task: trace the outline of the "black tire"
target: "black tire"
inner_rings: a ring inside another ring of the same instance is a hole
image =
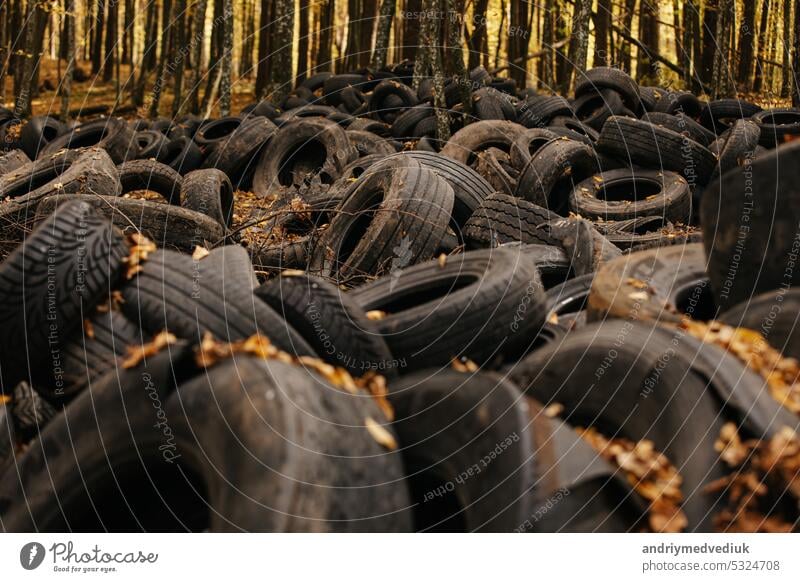
[[[343,169],[357,156],[348,139],[346,131],[332,121],[325,119],[301,119],[284,125],[272,139],[263,151],[256,167],[253,183],[254,192],[262,197],[266,197],[278,186],[300,185],[314,178],[319,178],[323,184],[331,184],[340,176]]]
[[[674,172],[636,169],[620,169],[598,174],[576,185],[570,196],[570,210],[589,220],[616,221],[649,216],[660,216],[665,221],[687,224],[691,217],[692,198],[689,185],[682,176]]]
[[[711,179],[717,159],[708,149],[687,137],[665,128],[653,125],[644,121],[620,117],[612,117],[607,121],[602,130],[597,145],[599,151],[627,162],[631,165],[638,165],[650,169],[675,171],[681,173],[693,188],[706,183]]]
[[[224,239],[224,230],[218,222],[202,214],[174,205],[139,199],[95,195],[78,194],[74,195],[55,195],[44,198],[36,211],[39,216],[49,214],[62,204],[74,199],[78,199],[92,206],[96,212],[110,219],[116,227],[126,233],[141,233],[155,242],[159,248],[171,248],[190,253],[198,246],[212,247]]]
[[[1,177],[22,167],[30,163],[31,161],[25,153],[20,149],[15,149],[1,155],[0,156],[0,177]]]
[[[759,438],[775,433],[784,422],[794,427],[796,420],[781,412],[763,389],[763,381],[745,369],[731,356],[712,346],[698,342],[681,330],[620,320],[586,327],[572,332],[558,346],[546,346],[530,355],[512,371],[512,379],[530,395],[546,405],[557,403],[563,407],[563,415],[571,424],[594,427],[603,434],[638,441],[646,439],[652,442],[655,449],[667,456],[683,477],[682,488],[685,498],[681,506],[688,519],[687,531],[713,531],[717,494],[709,491],[705,486],[724,476],[728,470],[713,445],[726,421],[742,422],[741,409],[758,411],[753,417],[762,418],[773,415],[766,427],[745,420],[744,433]],[[747,393],[737,398],[737,392]]]
[[[4,386],[12,386],[21,379],[31,378],[37,388],[45,393],[58,389],[63,382],[62,355],[65,344],[73,331],[81,326],[83,314],[91,313],[96,305],[107,295],[119,276],[128,250],[122,234],[99,216],[85,203],[74,201],[65,205],[42,222],[28,237],[0,266],[0,321],[6,331],[0,344],[3,355],[2,377]]]
[[[202,154],[199,148],[191,138],[184,136],[169,141],[163,151],[163,155],[159,157],[159,161],[169,166],[182,175],[199,168],[202,162]]]
[[[735,99],[721,99],[709,102],[701,111],[699,120],[702,125],[717,135],[721,135],[722,133],[730,128],[732,122],[741,119],[749,119],[754,115],[762,111],[761,107],[752,103],[743,100]]]
[[[403,267],[430,259],[444,236],[452,214],[454,196],[452,188],[434,172],[407,158],[392,157],[378,167],[374,166],[356,183],[338,208],[338,212],[315,246],[311,263],[312,269],[334,279],[351,283],[395,267],[401,262]]]
[[[587,315],[588,299],[595,274],[592,273],[569,279],[547,290],[547,321],[552,322],[568,331],[585,326],[587,321]]]
[[[575,112],[575,117],[594,129],[599,131],[608,118],[615,115],[622,115],[627,109],[620,94],[613,89],[608,88],[601,89],[597,92],[591,92],[578,97],[573,104]]]
[[[267,246],[251,247],[247,248],[254,266],[258,271],[275,272],[280,272],[284,270],[304,270],[308,267],[308,263],[312,241],[310,236],[305,236],[298,239]]]
[[[345,87],[352,86],[363,90],[368,79],[365,75],[357,74],[336,74],[324,80],[323,85],[323,93],[325,101],[328,105],[336,106],[341,103],[341,92]]]
[[[435,110],[431,105],[425,104],[420,104],[407,109],[395,118],[391,126],[391,135],[398,139],[412,137],[415,128],[419,122],[435,114]]]
[[[780,288],[756,296],[730,308],[720,316],[719,320],[723,323],[735,327],[741,327],[757,331],[766,339],[771,346],[782,352],[785,357],[800,359],[800,323],[798,319],[800,312],[798,308],[800,296],[800,290]]]
[[[559,217],[546,209],[522,199],[500,193],[494,193],[487,198],[469,219],[464,228],[464,236],[471,248],[492,247],[516,241],[528,244],[542,244],[549,245],[558,244],[550,237],[547,223]]]
[[[230,116],[207,121],[199,128],[193,138],[196,144],[205,152],[211,147],[221,142],[227,141],[243,123],[243,118],[236,116]]]
[[[549,128],[558,135],[562,135],[593,146],[599,137],[599,133],[593,128],[579,120],[573,117],[560,116],[552,119]]]
[[[479,121],[468,125],[453,135],[442,150],[442,154],[469,166],[473,165],[479,153],[490,147],[497,147],[508,153],[513,142],[525,131],[525,127],[514,122],[491,120],[489,121]]]
[[[745,161],[753,158],[761,133],[761,128],[754,122],[745,119],[735,121],[727,133],[718,155],[718,165],[714,176],[721,175],[734,168],[743,165]]]
[[[619,221],[595,223],[598,230],[613,244],[623,250],[640,250],[687,243],[702,243],[702,232],[695,226],[675,225],[665,221],[662,216],[645,216]]]
[[[64,385],[61,390],[47,394],[48,398],[59,403],[71,400],[80,392],[90,387],[106,373],[122,370],[122,362],[128,353],[128,348],[140,346],[149,341],[149,337],[120,312],[112,307],[102,312],[96,312],[90,316],[87,313],[86,322],[79,333],[75,333],[65,345],[63,355]]]
[[[146,190],[158,193],[169,203],[179,205],[181,198],[182,177],[177,172],[168,166],[154,160],[143,159],[125,162],[117,167],[123,194],[135,191]]]
[[[153,130],[146,130],[142,131],[137,131],[134,136],[139,148],[138,159],[154,159],[160,161],[164,154],[168,141],[169,141],[163,133]]]
[[[475,119],[480,120],[501,120],[516,121],[516,111],[508,95],[489,87],[482,87],[473,93],[471,97],[472,105],[472,113]]]
[[[631,77],[622,70],[610,67],[596,67],[589,70],[577,80],[575,91],[576,99],[587,94],[596,93],[604,89],[610,89],[619,94],[627,108],[636,113],[641,111],[642,106],[639,87]]]
[[[697,97],[691,93],[683,91],[679,91],[673,92],[671,91],[658,100],[653,112],[659,112],[673,114],[680,112],[691,118],[697,118],[700,114],[704,106],[702,102]]]
[[[700,320],[714,319],[717,314],[705,271],[706,263],[701,244],[688,244],[633,252],[609,262],[601,267],[594,278],[589,299],[589,320],[595,321],[610,317],[678,323],[685,316]]]
[[[274,123],[265,117],[256,117],[245,121],[224,139],[218,141],[212,145],[208,146],[202,167],[221,170],[228,176],[235,188],[240,189],[249,188],[252,182],[252,176],[255,171],[256,161],[261,152],[278,130]]]
[[[568,210],[570,194],[577,184],[597,173],[600,169],[597,157],[593,149],[585,144],[564,138],[560,138],[550,141],[541,147],[522,170],[518,179],[515,195],[564,216]]]
[[[761,130],[760,141],[761,145],[768,148],[774,148],[785,143],[794,137],[800,135],[800,109],[788,108],[782,109],[774,109],[762,111],[753,115],[750,119],[757,123]]]
[[[708,257],[708,271],[718,304],[722,311],[755,295],[785,286],[800,286],[800,270],[793,267],[797,241],[797,226],[800,221],[800,206],[797,202],[797,194],[800,190],[800,178],[790,169],[800,162],[800,144],[788,144],[755,159],[744,166],[730,170],[703,191],[700,212],[704,243]]]
[[[375,154],[386,156],[395,154],[396,150],[389,140],[370,132],[355,130],[347,130],[347,136],[350,144],[356,151],[359,157]]]
[[[230,181],[225,173],[216,169],[204,169],[191,172],[185,175],[182,182],[180,193],[180,199],[182,207],[205,215],[216,221],[226,230],[230,227],[234,212],[234,203],[233,188]]]
[[[51,156],[23,164],[19,163],[23,160],[18,155],[12,158],[11,164],[17,167],[0,175],[0,197],[8,199],[19,197],[35,190],[54,180],[71,166],[80,156],[80,152],[65,150]],[[13,156],[12,152],[5,156]]]
[[[533,156],[545,145],[552,140],[559,137],[556,133],[549,129],[543,128],[533,128],[527,130],[518,137],[511,145],[509,153],[509,158],[511,163],[518,171],[522,171]]]
[[[347,369],[353,376],[361,376],[370,371],[389,377],[397,376],[397,368],[403,362],[393,360],[392,355],[385,341],[376,331],[372,323],[353,299],[337,287],[320,278],[305,274],[288,273],[259,287],[254,291],[255,295],[283,317],[309,344],[319,356],[329,364]]]
[[[124,314],[147,331],[154,334],[166,329],[180,338],[200,343],[207,331],[220,341],[229,342],[245,339],[259,333],[266,337],[281,349],[295,355],[316,355],[303,338],[271,308],[253,296],[252,289],[236,280],[228,280],[219,268],[173,251],[165,250],[151,254],[141,271],[122,288]]]
[[[27,381],[20,381],[12,392],[12,402],[10,406],[15,428],[15,434],[20,441],[26,443],[40,432],[56,414],[56,409],[33,389]]]
[[[370,398],[341,391],[302,367],[242,355],[201,372],[193,368],[191,351],[175,345],[133,369],[105,376],[91,392],[85,391],[51,422],[28,452],[17,460],[18,469],[0,481],[3,529],[9,531],[127,531],[219,531],[312,532],[335,531],[410,531],[412,527],[408,496],[399,453],[388,453],[365,431],[364,418],[380,418],[380,412]],[[30,495],[30,504],[15,503],[23,495]],[[85,478],[75,479],[76,469]]]
[[[473,251],[448,257],[444,267],[437,261],[431,261],[402,270],[352,291],[352,295],[365,311],[379,310],[388,314],[375,323],[384,336],[395,358],[414,362],[415,366],[447,366],[454,359],[464,357],[481,364],[495,359],[512,358],[521,352],[543,325],[545,312],[545,295],[535,262],[527,259],[523,247]]]
[[[417,96],[411,88],[394,80],[384,80],[379,83],[372,92],[369,101],[368,110],[373,118],[390,124],[395,120],[402,110],[416,106],[418,102]],[[389,97],[395,97],[399,98],[399,108],[394,103],[390,104]]]
[[[54,118],[49,116],[37,116],[31,118],[22,128],[20,135],[23,149],[30,159],[35,159],[41,149],[45,147],[48,143],[67,132],[68,130],[65,124]]]
[[[684,135],[697,142],[707,147],[716,139],[716,135],[688,116],[681,112],[674,114],[659,112],[652,112],[642,116],[642,120],[671,130],[677,133]]]
[[[390,399],[398,414],[395,424],[414,506],[416,531],[463,532],[511,532],[530,516],[529,489],[534,480],[526,405],[517,388],[509,381],[489,373],[464,374],[449,370],[430,370],[405,377],[391,387]]]
[[[44,147],[40,149],[38,157],[43,157],[51,155],[61,149],[71,149],[93,147],[98,147],[104,149],[115,163],[119,164],[129,159],[134,159],[139,155],[138,146],[134,133],[123,119],[109,118],[82,124],[52,140]]]
[[[516,121],[524,127],[529,128],[546,127],[553,118],[560,116],[572,116],[573,112],[572,108],[568,101],[564,98],[559,96],[535,95],[517,104],[516,111]]]

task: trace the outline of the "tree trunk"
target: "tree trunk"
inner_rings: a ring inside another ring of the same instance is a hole
[[[461,43],[463,20],[462,16],[465,11],[464,0],[445,0],[447,18],[443,21],[446,23],[447,39],[447,50],[446,73],[455,81],[459,83],[461,101],[465,112],[468,116],[471,112],[471,101],[470,78],[463,59],[463,52]]]
[[[112,0],[108,6],[107,22],[105,44],[105,55],[103,65],[103,82],[109,82],[113,76],[114,56],[117,50],[118,8],[118,1]]]
[[[35,23],[39,11],[37,0],[29,0],[26,13],[25,22],[25,32],[23,48],[24,54],[23,56],[24,60],[21,69],[20,82],[16,84],[16,89],[14,113],[16,117],[26,117],[31,115],[31,102],[32,94],[31,85],[33,81],[34,61],[36,28]]]
[[[555,71],[555,66],[556,58],[554,46],[556,42],[555,37],[555,0],[546,0],[543,10],[542,45],[542,50],[543,54],[539,62],[539,73],[540,87],[552,90],[556,82]]]
[[[637,78],[641,82],[646,80],[657,83],[657,67],[650,55],[649,50],[659,54],[659,47],[660,39],[658,19],[659,13],[657,0],[641,0],[640,6],[639,37],[642,43],[647,47],[647,51],[638,50],[637,69]]]
[[[622,12],[620,16],[620,26],[625,33],[633,35],[632,26],[635,8],[636,4],[636,0],[625,0],[625,4],[621,8]],[[620,68],[630,74],[631,68],[631,50],[629,42],[620,38],[617,55],[617,62]]]
[[[157,4],[155,0],[150,0],[146,16],[145,30],[146,34],[138,82],[135,86],[133,97],[133,101],[135,105],[140,106],[144,105],[144,93],[148,74],[153,68],[156,55],[157,35]]]
[[[783,36],[782,40],[783,52],[782,82],[781,97],[785,98],[791,96],[791,81],[792,67],[791,54],[793,45],[792,36],[793,29],[792,10],[792,0],[784,0],[783,21]]]
[[[103,63],[103,33],[105,20],[106,0],[97,0],[93,31],[92,50],[92,72],[95,76],[100,73]]]
[[[753,86],[753,92],[761,92],[764,82],[766,62],[765,64],[768,46],[765,41],[768,28],[769,16],[770,0],[763,0],[760,27],[758,33],[758,55],[756,65],[755,76]]]
[[[291,89],[292,69],[292,55],[294,24],[294,5],[284,0],[276,0],[274,7],[274,17],[275,25],[273,58],[271,80],[272,101],[279,104]]]
[[[76,49],[75,28],[76,9],[75,0],[65,0],[64,28],[66,32],[66,66],[61,87],[61,118],[65,123],[68,119],[72,86],[72,82]]]
[[[268,89],[270,72],[271,54],[272,12],[273,0],[261,0],[261,10],[259,22],[259,45],[257,56],[256,95],[257,99],[262,99],[266,96]]]
[[[467,45],[468,43],[469,59],[468,66],[470,70],[481,65],[488,52],[487,37],[487,24],[486,15],[488,4],[488,0],[476,0],[473,11],[472,24],[472,31],[469,35]]]
[[[800,108],[800,7],[795,3],[794,12],[794,21],[793,25],[794,31],[794,44],[793,67],[791,83],[792,93],[792,106],[796,108]]]
[[[194,19],[194,34],[191,47],[192,49],[192,65],[193,65],[191,85],[189,91],[188,99],[190,111],[194,114],[200,114],[199,94],[202,76],[202,52],[204,40],[205,26],[205,20],[207,8],[207,0],[198,0],[195,6]]]
[[[332,55],[333,37],[335,18],[335,0],[327,0],[321,10],[320,21],[319,48],[315,70],[315,72],[332,70]]]
[[[717,53],[717,25],[719,18],[719,4],[720,0],[706,0],[705,8],[703,16],[703,43],[702,62],[700,75],[703,83],[710,85],[713,83],[714,67],[715,57]]]
[[[223,37],[222,64],[222,68],[220,80],[220,116],[229,116],[231,109],[232,75],[233,41],[233,0],[224,0],[223,5],[223,16],[224,20]]]
[[[734,95],[735,91],[733,86],[732,67],[730,67],[731,47],[731,36],[735,12],[734,0],[721,0],[717,22],[717,50],[715,55],[713,81],[712,87],[715,93],[715,98],[730,97]]]
[[[528,2],[514,1],[510,3],[510,27],[506,33],[500,28],[500,34],[507,34],[508,48],[507,53],[510,77],[514,79],[520,88],[524,88],[527,83],[527,60],[529,35],[526,28],[528,20]]]
[[[8,2],[0,1],[0,103],[5,103],[5,81],[9,63],[7,45],[8,17],[9,19]]]
[[[298,56],[296,84],[302,82],[306,77],[308,69],[309,28],[309,8],[310,4],[309,0],[300,0],[299,4],[300,8],[298,17],[299,21]]]
[[[348,72],[358,68],[358,52],[361,42],[360,36],[362,29],[361,24],[359,21],[361,6],[360,0],[348,0],[348,7],[347,12],[348,22],[347,29],[346,48],[344,56],[340,61],[338,68],[339,72]]]
[[[404,17],[402,24],[402,57],[405,61],[414,59],[418,52],[420,33],[420,27],[425,24],[418,18],[408,18]],[[422,8],[422,0],[405,0],[405,12],[408,14],[419,14]]]
[[[125,13],[122,50],[122,63],[131,65],[133,57],[134,34],[135,14],[135,0],[125,0]]]
[[[183,107],[183,82],[185,67],[186,55],[190,49],[187,45],[185,26],[186,18],[186,10],[187,4],[186,0],[175,0],[175,15],[176,23],[174,39],[173,63],[174,77],[174,98],[172,108],[172,114],[173,118],[178,116],[181,112]]]
[[[582,74],[586,70],[588,53],[590,19],[592,11],[592,0],[576,0],[573,17],[572,31],[569,46],[569,60],[573,66],[573,71],[570,77],[570,90],[574,85],[574,79]]]
[[[171,31],[171,0],[164,0],[162,7],[162,36],[160,46],[160,52],[158,64],[158,74],[152,90],[151,101],[149,109],[149,117],[156,118],[158,114],[162,90],[167,77],[169,38]]]
[[[742,91],[749,91],[751,88],[751,78],[753,69],[754,51],[754,42],[756,31],[756,2],[754,0],[744,2],[744,8],[742,20],[739,30],[739,59],[737,75],[738,82]]]
[[[396,0],[382,0],[379,13],[374,49],[372,53],[371,64],[371,68],[376,71],[386,67],[389,39],[392,25],[392,21],[396,6]]]
[[[609,54],[610,38],[610,27],[612,16],[612,5],[611,0],[598,0],[598,9],[594,20],[595,26],[595,43],[593,59],[593,67],[606,66],[612,61]]]

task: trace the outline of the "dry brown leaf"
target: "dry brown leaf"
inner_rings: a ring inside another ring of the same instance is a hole
[[[452,360],[451,364],[451,368],[458,372],[467,373],[473,373],[479,370],[478,365],[473,361],[466,358],[461,358]]]
[[[440,268],[444,268],[446,266],[447,258],[447,254],[443,253],[439,255],[438,259],[438,263]]]
[[[86,337],[90,339],[94,339],[95,335],[94,331],[94,327],[92,323],[89,319],[84,319],[84,333]]]
[[[387,316],[386,312],[379,310],[373,310],[365,312],[367,319],[374,321],[378,321],[383,319]]]
[[[388,450],[392,451],[398,448],[397,442],[392,434],[383,426],[370,417],[365,417],[365,425],[367,430],[373,439],[379,444]]]
[[[135,367],[144,359],[149,356],[154,356],[165,347],[176,342],[177,338],[172,334],[166,331],[162,331],[154,337],[151,342],[139,345],[128,346],[126,358],[122,362],[122,367],[127,369]]]
[[[146,237],[137,233],[133,233],[128,236],[128,240],[130,247],[129,255],[122,260],[126,265],[125,278],[129,280],[142,270],[142,263],[146,261],[150,253],[157,251],[156,245]]]
[[[192,259],[196,261],[201,260],[209,255],[210,251],[206,248],[202,246],[196,245],[192,255]]]
[[[548,406],[544,408],[542,412],[546,416],[550,418],[555,418],[561,415],[564,409],[563,405],[559,403],[553,403]]]

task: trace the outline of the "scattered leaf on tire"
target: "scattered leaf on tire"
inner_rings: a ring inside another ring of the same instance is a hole
[[[129,346],[126,349],[128,354],[122,362],[122,367],[128,369],[136,366],[147,357],[156,355],[161,350],[168,345],[173,344],[177,341],[177,337],[166,331],[162,331],[154,337],[151,342],[139,345]]]
[[[384,427],[370,417],[365,417],[365,425],[367,430],[373,439],[379,444],[388,450],[392,451],[397,449],[398,445],[392,434]]]

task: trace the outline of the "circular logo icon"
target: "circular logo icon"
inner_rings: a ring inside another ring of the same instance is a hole
[[[37,542],[29,542],[23,546],[20,552],[20,562],[23,568],[27,570],[33,570],[40,566],[45,557],[45,549],[43,545]]]

